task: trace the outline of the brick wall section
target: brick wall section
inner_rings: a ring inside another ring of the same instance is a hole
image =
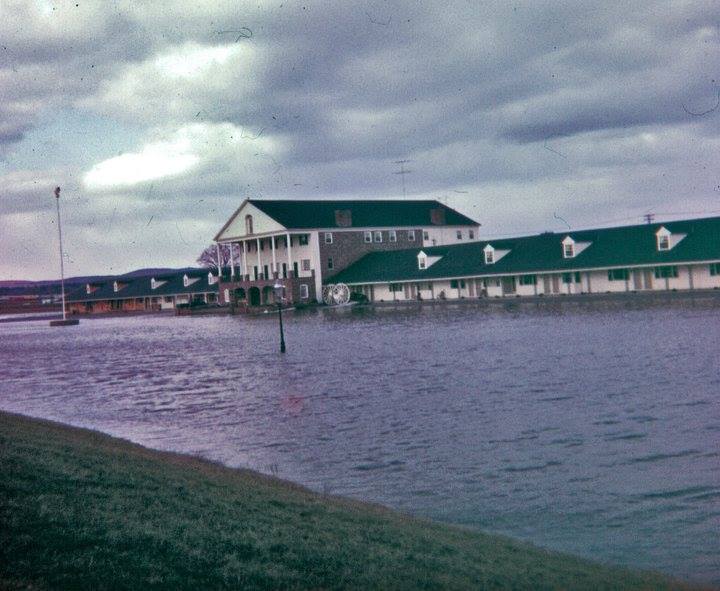
[[[407,249],[416,247],[422,248],[422,229],[414,229],[415,235],[415,241],[408,241],[408,229],[396,229],[397,242],[389,242],[389,230],[382,230],[382,243],[375,243],[373,231],[373,243],[365,243],[365,231],[338,231],[332,232],[333,238],[333,244],[325,244],[324,232],[319,233],[321,267],[323,283],[328,283],[331,277],[345,268],[369,252]],[[328,269],[328,260],[332,256],[334,266],[333,270]]]
[[[238,304],[235,295],[235,290],[241,288],[245,290],[245,298],[242,303],[244,304],[249,301],[249,290],[253,287],[257,287],[261,294],[265,288],[274,286],[276,279],[261,279],[254,281],[249,279],[239,279],[235,281],[223,280],[220,284],[220,296],[221,302],[226,303]],[[315,291],[315,279],[314,274],[310,277],[294,278],[281,279],[286,288],[285,296],[288,302],[293,303],[313,303],[317,298]],[[303,300],[300,296],[300,285],[308,285],[308,298]],[[231,300],[230,302],[224,302],[224,289],[228,289]]]

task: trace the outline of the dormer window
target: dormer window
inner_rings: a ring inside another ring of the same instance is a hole
[[[671,249],[670,240],[671,234],[665,227],[661,227],[656,233],[657,245],[657,251],[667,251]]]
[[[562,246],[563,258],[575,258],[575,241],[568,235],[562,242]]]
[[[495,249],[489,243],[483,250],[484,254],[484,258],[485,264],[489,265],[495,263]]]
[[[187,274],[186,273],[183,277],[183,283],[184,287],[188,287],[189,285],[189,278]]]
[[[216,281],[215,276],[211,273],[213,272],[209,272],[208,275],[208,283],[209,285],[213,285]]]
[[[151,290],[155,290],[158,286],[158,284],[154,277],[152,279],[151,277],[150,287],[151,285]]]
[[[118,292],[119,290],[119,285],[117,281],[114,281],[113,284],[113,290],[114,292]]]
[[[252,215],[247,214],[245,217],[245,222],[246,234],[250,235],[253,234],[253,219]]]
[[[92,287],[89,283],[87,284],[86,285],[86,294],[91,294],[93,290],[92,291]]]
[[[421,271],[427,268],[427,255],[422,251],[417,255],[418,263],[418,267]]]

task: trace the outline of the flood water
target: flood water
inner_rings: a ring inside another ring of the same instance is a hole
[[[51,328],[44,322],[0,324],[0,408],[100,430],[156,448],[194,453],[233,466],[249,467],[299,482],[316,490],[378,502],[414,514],[500,533],[606,562],[656,569],[681,577],[720,584],[720,300],[654,305],[627,304],[488,307],[450,306],[401,311],[386,309],[288,313],[285,318],[288,353],[279,355],[276,317],[137,317],[82,320],[79,327]]]

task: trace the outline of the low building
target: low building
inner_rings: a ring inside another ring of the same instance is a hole
[[[479,223],[436,201],[426,200],[307,201],[245,200],[215,237],[217,244],[229,245],[232,264],[220,274],[220,303],[256,306],[275,302],[273,286],[279,279],[285,290],[285,299],[293,303],[321,300],[322,287],[336,274],[369,252],[405,250],[414,245],[422,247],[461,243],[478,240]]]
[[[515,238],[481,241],[465,244],[406,249],[393,252],[375,252],[367,254],[333,277],[334,282],[347,284],[351,291],[375,302],[502,297],[679,290],[720,289],[720,217],[652,224],[545,234]]]
[[[67,297],[68,309],[70,314],[88,314],[122,312],[155,311],[173,310],[180,305],[205,304],[214,304],[218,303],[217,290],[217,277],[205,270],[171,273],[154,276],[139,277],[121,276],[110,280],[86,284],[83,289],[73,292]]]

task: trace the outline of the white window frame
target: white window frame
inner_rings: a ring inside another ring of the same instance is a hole
[[[494,259],[494,251],[492,250],[487,250],[489,251],[485,251],[485,264],[494,264],[495,260]]]
[[[332,244],[333,242],[333,234],[330,232],[325,232],[324,235],[324,243],[327,244]]]
[[[468,229],[468,235],[469,239],[473,240],[475,236],[474,234],[474,230],[470,229],[469,231]]]
[[[308,299],[309,297],[309,289],[307,284],[300,284],[299,293],[300,291],[300,298],[303,299]]]
[[[373,241],[376,243],[382,243],[382,231],[376,229],[373,233]]]
[[[408,233],[407,237],[408,241],[415,241],[415,231],[413,230],[409,230]]]
[[[301,267],[302,271],[310,271],[311,269],[311,263],[310,259],[302,259],[301,263]]]
[[[429,239],[429,232],[427,231],[423,231],[423,239],[424,241],[428,241]]]
[[[670,250],[670,235],[657,235],[657,245],[658,251],[666,251]]]
[[[456,239],[461,240],[462,240],[462,230],[456,230]]]
[[[367,243],[372,243],[373,240],[372,231],[365,231],[364,234],[364,242]]]
[[[397,242],[397,234],[395,230],[389,230],[389,234],[388,241],[391,242]]]
[[[563,244],[563,257],[566,258],[574,258],[575,254],[574,244],[570,243],[567,243]]]

